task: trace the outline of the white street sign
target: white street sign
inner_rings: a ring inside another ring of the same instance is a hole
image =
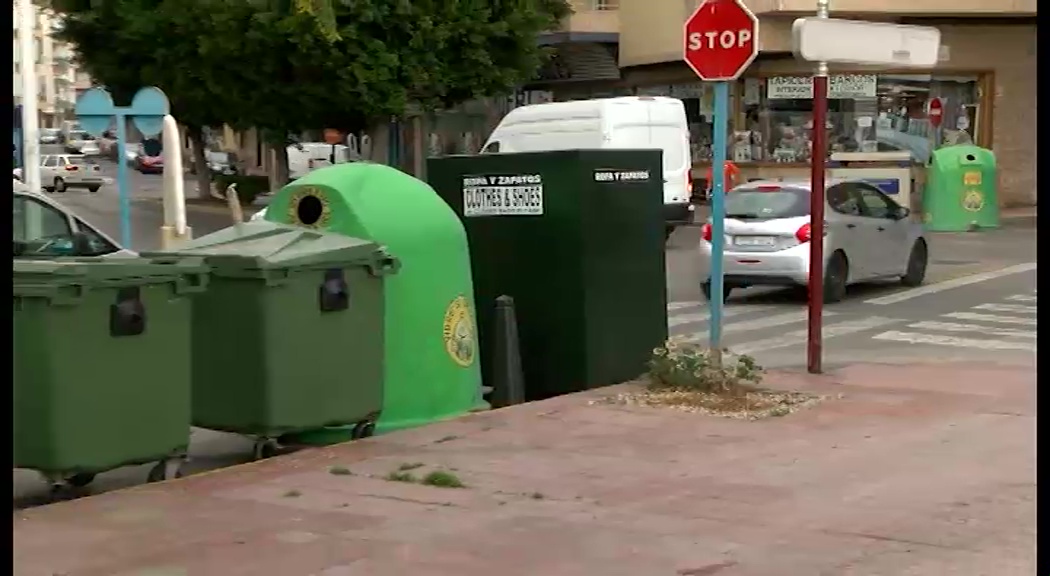
[[[937,65],[941,36],[938,28],[826,18],[799,18],[793,23],[793,50],[797,58],[815,62],[844,63],[929,68]]]

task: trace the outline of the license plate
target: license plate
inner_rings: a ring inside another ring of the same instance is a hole
[[[762,247],[775,245],[776,241],[775,237],[765,236],[737,236],[735,239],[735,244],[739,246],[762,246]]]

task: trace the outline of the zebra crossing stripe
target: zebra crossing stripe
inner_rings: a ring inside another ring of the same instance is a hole
[[[667,308],[668,312],[671,312],[682,309],[698,307],[706,307],[707,303],[706,302],[692,301],[681,301],[677,302],[671,302],[667,304]]]
[[[1009,304],[1000,304],[988,303],[975,306],[971,309],[995,312],[1016,313],[1036,314],[1036,306]]]
[[[808,311],[803,310],[743,321],[727,323],[723,328],[722,332],[724,335],[771,328],[794,323],[806,320],[808,316]],[[690,334],[684,339],[688,342],[696,342],[706,340],[709,334],[706,330]],[[822,315],[826,318],[838,313],[825,311]]]
[[[985,350],[1013,350],[1036,351],[1036,342],[1009,341],[990,339],[971,339],[947,335],[893,331],[888,331],[872,336],[876,340],[903,342],[914,344],[928,344],[953,347],[973,348]]]
[[[952,312],[941,316],[954,319],[982,322],[988,322],[1008,324],[1017,324],[1022,325],[1037,326],[1037,319],[1033,318],[1018,317],[966,312]]]
[[[1014,274],[1036,270],[1038,263],[1030,262],[1011,266],[998,270],[974,274],[906,290],[880,297],[865,300],[864,303],[869,304],[885,305],[894,304],[921,296],[987,281]]]
[[[1012,301],[1027,302],[1037,302],[1037,296],[1031,295],[1018,294],[1007,297],[1006,300]]]
[[[808,336],[808,329],[793,331],[783,335],[729,346],[732,353],[737,354],[749,354],[782,348],[804,343]],[[875,316],[871,316],[853,320],[840,322],[824,326],[822,332],[822,339],[826,340],[832,338],[864,331],[901,321],[900,319]]]
[[[966,324],[946,322],[928,321],[923,321],[907,325],[911,329],[948,332],[971,332],[978,333],[990,336],[1022,338],[1036,338],[1038,334],[1033,330],[1025,330],[995,327],[975,324]]]
[[[702,311],[691,313],[669,315],[667,320],[669,329],[673,332],[682,332],[673,330],[681,326],[701,323],[707,321],[710,316],[710,310],[706,309]],[[771,305],[752,305],[748,306],[737,306],[727,307],[723,309],[723,318],[728,318],[752,312],[760,312],[770,309]]]

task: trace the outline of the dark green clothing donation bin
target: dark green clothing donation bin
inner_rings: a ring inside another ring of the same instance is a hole
[[[933,153],[928,169],[926,186],[923,195],[923,217],[927,229],[931,231],[963,231],[982,228],[994,228],[999,226],[999,208],[996,185],[997,178],[995,156],[991,150],[969,145],[958,145],[938,149]]]
[[[631,380],[644,373],[653,350],[667,339],[665,252],[662,153],[658,150],[570,150],[566,151],[430,158],[427,169],[429,183],[463,220],[470,247],[478,321],[483,381],[491,387],[496,382],[491,347],[495,339],[495,300],[503,294],[514,298],[526,399],[533,400]]]
[[[189,442],[191,377],[191,296],[206,288],[207,270],[200,259],[120,258],[63,258],[52,260],[13,260],[14,346],[13,424],[14,467],[38,470],[55,483],[88,484],[96,473],[127,465],[159,461],[149,476],[150,481],[176,476]]]
[[[210,289],[193,303],[193,422],[195,426],[256,436],[256,457],[265,456],[281,435],[333,426],[355,425],[356,437],[370,435],[381,410],[383,398],[383,276],[396,271],[398,263],[374,242],[264,221],[236,225],[195,240],[179,250],[179,254],[202,257],[212,270]]]

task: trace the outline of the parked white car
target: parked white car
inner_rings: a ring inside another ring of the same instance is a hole
[[[106,183],[106,179],[102,174],[99,166],[81,155],[62,154],[58,155],[41,155],[40,175],[42,187],[49,192],[64,192],[71,187],[87,188],[89,192],[95,193]],[[23,180],[22,169],[18,168],[12,172],[16,180]]]
[[[862,180],[832,180],[826,186],[823,293],[825,302],[838,302],[845,296],[847,284],[897,278],[906,286],[919,286],[924,281],[928,260],[928,244],[921,222],[911,217],[909,209],[901,206],[875,186]],[[810,261],[810,203],[811,189],[809,181],[755,181],[738,186],[726,194],[723,269],[725,298],[732,289],[758,285],[807,286]],[[712,255],[712,226],[709,218],[702,228],[701,256],[709,271]],[[710,299],[710,281],[703,283],[704,295]]]
[[[291,180],[297,179],[316,169],[332,165],[333,148],[334,148],[335,164],[351,162],[350,147],[341,144],[333,145],[322,142],[304,142],[287,145],[289,176]]]
[[[29,190],[26,185],[14,180],[13,191],[13,247],[15,256],[64,256],[68,255],[85,256],[121,257],[135,256],[135,253],[120,246],[116,241],[57,202],[42,194]]]

